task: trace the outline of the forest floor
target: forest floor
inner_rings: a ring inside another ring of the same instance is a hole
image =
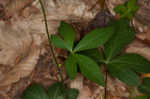
[[[42,43],[40,45],[40,51],[37,55],[39,59],[30,58],[36,62],[32,65],[33,69],[30,69],[30,74],[23,74],[23,76],[18,76],[19,78],[15,82],[11,81],[8,85],[0,85],[0,99],[21,99],[22,94],[25,89],[30,85],[34,83],[40,83],[46,88],[53,83],[58,81],[60,79],[57,68],[53,62],[49,48],[50,50],[47,39],[43,34],[45,31],[42,15],[38,1],[39,0],[0,0],[0,22],[6,24],[6,26],[0,25],[0,32],[6,32],[4,27],[8,27],[7,30],[10,34],[15,35],[16,27],[22,27],[19,32],[21,32],[24,37],[24,33],[29,32],[38,32],[42,39],[40,39]],[[48,13],[48,21],[50,25],[50,32],[57,31],[58,26],[61,20],[66,20],[70,22],[79,34],[78,35],[78,39],[82,38],[86,33],[97,27],[102,27],[106,26],[112,16],[111,14],[106,11],[100,9],[102,8],[97,6],[100,4],[94,4],[99,0],[90,0],[92,1],[84,0],[77,0],[77,6],[80,10],[77,15],[72,11],[68,10],[69,8],[60,7],[59,11],[55,10],[60,6],[57,0],[51,0],[57,4],[51,8],[55,9],[54,11],[50,8],[46,8],[48,12],[53,11],[52,13]],[[143,24],[139,23],[144,20],[145,21],[150,14],[149,13],[145,14],[144,10],[142,10],[144,15],[140,21],[134,21],[134,25],[136,30],[137,30],[137,34],[135,40],[130,44],[129,44],[125,50],[127,52],[135,52],[141,55],[150,60],[150,22]],[[103,99],[104,93],[104,88],[86,79],[80,74],[73,80],[69,80],[68,76],[67,76],[64,68],[62,67],[63,72],[63,76],[66,84],[70,87],[79,89],[80,93],[78,99]],[[107,83],[108,85],[108,99],[129,99],[130,89],[128,86],[121,82],[117,78],[112,78],[109,74]],[[13,57],[17,65],[18,64],[27,60],[28,55],[35,53],[24,50],[28,47],[31,49],[31,46],[37,43],[35,38],[33,41],[29,42],[31,40],[23,41],[24,46],[20,44],[19,47],[24,47],[23,51],[21,52],[17,49],[10,48],[9,50],[14,50],[14,54],[19,54]],[[63,50],[55,48],[55,52],[60,64],[64,64],[66,52]],[[8,66],[11,65],[11,62],[5,65],[0,61],[0,76],[4,72],[8,72],[13,68]],[[24,70],[22,69],[16,69],[21,67],[15,67],[15,77],[21,74],[18,74]],[[80,1],[88,7],[89,7],[88,12],[86,9],[82,11],[82,8],[79,3]],[[11,37],[5,37],[5,40],[11,43]],[[15,80],[9,76],[13,73],[10,73],[10,75],[7,75],[8,78],[6,82],[10,80],[8,79]],[[16,36],[15,40],[18,39],[14,42],[19,42],[19,40]],[[15,28],[14,31],[8,29],[11,28]],[[49,6],[46,1],[44,5]],[[0,43],[0,52],[3,47],[2,48]],[[80,19],[76,18],[79,14]],[[21,58],[17,58],[20,54]],[[87,12],[87,15],[82,14]],[[75,5],[73,2],[71,6]],[[29,38],[21,38],[23,39],[27,39]],[[2,58],[0,53],[0,59]],[[0,77],[0,83],[2,82]],[[29,45],[25,44],[24,43],[28,43]],[[148,11],[150,12],[150,7]],[[74,14],[69,14],[72,12]],[[64,6],[66,6],[65,4],[64,2]],[[64,11],[64,13],[60,12]],[[0,35],[4,33],[0,33]],[[35,42],[34,44],[31,42]],[[65,13],[66,8],[67,10]],[[63,2],[63,0],[60,1]],[[69,18],[72,17],[72,19]],[[124,0],[119,0],[122,1]],[[89,12],[89,17],[88,15]],[[11,45],[6,45],[9,46]]]

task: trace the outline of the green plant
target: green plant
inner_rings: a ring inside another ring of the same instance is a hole
[[[132,19],[135,13],[138,9],[140,7],[136,4],[136,0],[129,0],[129,1],[123,4],[119,5],[115,8],[114,7],[114,11],[118,14],[120,14],[120,18],[125,18]]]
[[[115,10],[116,12],[120,13],[121,17],[121,19],[116,21],[117,20],[112,20],[107,27],[103,28],[98,28],[92,31],[83,37],[75,47],[75,32],[72,26],[66,22],[62,21],[58,30],[59,31],[59,35],[55,35],[49,36],[47,24],[46,15],[43,6],[43,12],[45,20],[45,24],[49,43],[51,43],[56,47],[65,49],[69,52],[68,57],[65,62],[65,66],[67,73],[70,78],[70,79],[74,79],[76,75],[78,72],[78,68],[79,68],[82,74],[88,79],[96,83],[105,87],[105,99],[106,99],[107,93],[107,76],[108,74],[112,76],[117,78],[131,87],[138,87],[139,91],[143,93],[149,94],[150,90],[149,79],[144,80],[144,82],[142,82],[139,76],[142,74],[150,72],[150,62],[143,57],[137,54],[133,53],[129,54],[127,53],[123,53],[123,50],[126,46],[128,44],[134,39],[135,35],[133,28],[129,26],[130,19],[134,16],[133,15],[138,8],[135,4],[137,0],[130,0],[130,1],[126,3],[123,5],[118,6]],[[42,86],[35,84],[34,84],[26,89],[23,95],[25,99],[31,99],[29,98],[36,99],[77,99],[78,94],[79,92],[75,89],[71,89],[66,86],[63,82],[63,78],[60,71],[60,74],[61,78],[62,76],[61,82],[57,83],[55,83],[51,86],[49,87],[47,92],[44,90]],[[55,56],[52,46],[51,45],[51,49],[56,65],[58,66],[59,72],[60,70],[59,65]],[[106,79],[104,80],[103,74],[101,68],[103,67],[104,68]],[[137,97],[137,99],[143,99],[146,97]],[[42,3],[41,0],[40,1],[42,7]],[[101,50],[98,49],[101,47]],[[135,98],[136,94],[134,97]]]
[[[99,67],[97,63],[89,57],[88,57],[85,55],[80,54],[81,51],[83,51],[91,49],[97,48],[102,45],[113,35],[113,31],[114,31],[112,27],[108,27],[100,29],[96,29],[87,34],[75,47],[74,44],[75,36],[75,32],[72,27],[72,26],[63,21],[62,20],[59,30],[60,36],[54,35],[52,35],[51,41],[52,39],[52,44],[56,46],[56,47],[63,48],[69,51],[70,52],[69,56],[66,61],[65,64],[66,69],[68,74],[71,79],[74,79],[77,73],[77,66],[79,65],[81,72],[84,76],[90,80],[91,80],[99,84],[104,86],[104,79],[101,72]]]
[[[129,26],[129,20],[125,19],[121,19],[117,21],[111,21],[107,28],[98,28],[92,31],[82,38],[76,46],[72,46],[74,45],[74,39],[71,39],[70,48],[68,43],[69,39],[64,38],[66,34],[68,38],[75,38],[74,32],[72,26],[64,22],[61,23],[59,30],[60,36],[53,35],[51,39],[52,39],[52,44],[60,48],[63,48],[69,51],[70,53],[65,63],[66,70],[68,74],[71,79],[74,79],[77,73],[77,67],[78,65],[80,69],[82,74],[88,79],[97,83],[104,86],[104,79],[103,75],[100,70],[100,68],[98,64],[105,66],[106,71],[107,71],[114,77],[116,77],[123,82],[130,86],[138,86],[142,83],[141,82],[139,75],[141,74],[150,72],[150,62],[143,57],[139,55],[133,53],[129,54],[125,53],[121,54],[122,51],[125,47],[128,44],[134,39],[135,33],[133,29]],[[104,45],[104,49],[100,52],[97,48]],[[65,30],[70,30],[65,32],[64,33]]]
[[[79,94],[78,90],[65,87],[67,86],[62,83],[55,83],[53,84],[49,87],[48,86],[48,90],[46,92],[45,89],[39,84],[33,84],[25,90],[23,95],[23,99],[77,99],[78,94]]]

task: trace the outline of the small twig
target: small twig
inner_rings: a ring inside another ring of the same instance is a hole
[[[61,78],[61,81],[63,81],[63,78],[62,73],[59,67],[59,64],[56,57],[54,52],[53,47],[50,42],[51,40],[51,38],[49,34],[48,26],[47,21],[46,12],[43,5],[42,0],[39,0],[42,10],[42,11],[44,18],[45,26],[46,32],[49,42],[50,50],[52,54],[53,60],[54,58],[55,64],[56,64],[59,71],[59,74]]]

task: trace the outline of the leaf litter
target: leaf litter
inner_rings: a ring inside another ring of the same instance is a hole
[[[2,39],[4,43],[0,43],[0,65],[1,63],[5,70],[0,72],[0,75],[4,75],[1,77],[6,77],[5,80],[2,78],[0,78],[0,82],[3,81],[0,85],[0,92],[2,96],[2,99],[18,99],[25,88],[33,82],[42,83],[45,87],[55,82],[56,82],[56,78],[58,74],[57,70],[50,60],[51,58],[47,49],[47,45],[44,43],[48,41],[45,35],[45,29],[42,15],[39,11],[40,9],[39,5],[36,0],[34,2],[32,0],[23,1],[19,1],[22,5],[19,7],[15,6],[17,2],[19,0],[11,0],[16,2],[16,3],[9,4],[10,0],[5,1],[1,0],[3,5],[9,5],[5,9],[12,9],[11,11],[4,15],[2,19],[5,19],[5,22],[1,20],[1,27],[6,27],[8,23],[10,25],[7,32],[4,28],[1,28],[0,34]],[[48,7],[47,6],[48,21],[50,33],[57,33],[57,29],[61,20],[65,20],[71,23],[78,23],[84,28],[79,30],[79,33],[84,31],[84,33],[87,32],[88,23],[93,21],[94,17],[100,10],[98,3],[93,9],[93,5],[95,5],[96,0],[89,4],[87,0],[79,0],[67,2],[67,0],[63,0],[59,1],[55,0],[53,1],[46,1],[45,3]],[[79,88],[80,92],[79,99],[85,99],[86,96],[89,99],[98,99],[102,97],[104,93],[103,87],[97,85],[92,83],[84,78],[80,75],[75,80],[75,87]],[[109,95],[110,99],[122,99],[122,97],[128,97],[129,93],[128,94],[127,86],[122,83],[118,80],[110,77],[108,81],[108,85]],[[141,45],[141,41],[138,40],[135,45],[134,42],[128,46],[127,52],[133,52],[138,53],[149,59],[150,55],[149,54],[149,47],[145,43]],[[95,28],[95,24],[100,24],[98,23],[93,23],[92,22],[93,26],[88,27]],[[106,19],[106,23],[101,24],[100,26],[106,25],[108,19]],[[141,26],[136,26],[140,31]],[[33,8],[33,11],[27,10],[27,9]],[[28,2],[29,3],[33,2],[29,7]],[[72,84],[74,82],[66,80]],[[5,54],[6,58],[1,57]],[[116,6],[116,4],[112,4],[112,6]],[[27,12],[20,13],[25,10]],[[64,60],[59,58],[61,62]],[[5,13],[7,11],[2,9]],[[9,73],[2,73],[6,71]],[[110,4],[109,0],[106,1]],[[8,36],[3,36],[6,35],[11,34]],[[64,73],[66,79],[66,74]],[[57,52],[61,53],[62,51]],[[78,82],[78,78],[80,79]],[[112,8],[109,9],[112,10]],[[86,24],[86,26],[83,25]],[[74,26],[77,27],[79,26]],[[0,98],[1,99],[1,95]]]

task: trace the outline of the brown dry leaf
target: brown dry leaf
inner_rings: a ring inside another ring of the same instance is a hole
[[[143,56],[149,60],[150,60],[150,47],[149,47],[146,45],[142,43],[138,40],[134,40],[131,44],[130,43],[126,50],[127,53],[135,53],[139,54]]]
[[[4,5],[4,11],[5,15],[4,16],[3,15],[4,19],[9,19],[7,18],[11,17],[16,14],[20,11],[24,9],[24,8],[29,5],[34,1],[32,0],[10,0],[7,2],[8,3]]]
[[[127,1],[129,0],[106,0],[106,3],[107,7],[112,15],[115,16],[116,14],[114,11],[114,9],[117,5],[122,4]]]
[[[150,27],[146,33],[146,37],[149,42],[150,40]]]
[[[41,12],[38,13],[30,15],[27,19],[23,19],[19,17],[15,18],[11,17],[10,24],[5,24],[2,20],[0,23],[0,63],[5,68],[2,70],[0,70],[0,86],[8,86],[16,82],[22,78],[28,76],[33,70],[37,62],[38,58],[40,54],[40,50],[43,46],[42,44],[46,41],[47,43],[47,38],[46,36],[43,18],[43,16]],[[47,15],[49,30],[50,34],[57,33],[57,28],[59,27],[60,21],[65,20],[69,22],[70,23],[75,22],[84,23],[84,26],[89,21],[94,18],[95,14],[96,15],[100,8],[98,7],[93,6],[92,4],[86,5],[86,2],[83,0],[68,0],[56,0],[45,0],[45,3],[47,11]],[[17,13],[24,8],[24,7],[32,2],[32,0],[13,0],[8,2],[8,4],[5,9],[5,14],[7,17],[14,16],[15,13]],[[35,0],[32,5],[33,6],[39,9],[40,9],[40,6],[38,0]],[[91,9],[89,8],[94,7]]]
[[[0,86],[6,86],[17,81],[21,78],[29,75],[32,71],[33,70],[39,56],[40,50],[37,46],[39,44],[36,44],[33,38],[33,36],[31,36],[31,34],[18,27],[13,27],[5,25],[7,24],[1,23],[0,36],[0,50],[1,48],[0,55],[0,64],[5,65],[3,66],[7,65],[7,69],[8,67],[9,69],[1,71],[0,69],[1,75],[0,82]],[[19,56],[20,58],[21,59],[17,60]],[[36,37],[36,40],[38,40],[38,37]]]

